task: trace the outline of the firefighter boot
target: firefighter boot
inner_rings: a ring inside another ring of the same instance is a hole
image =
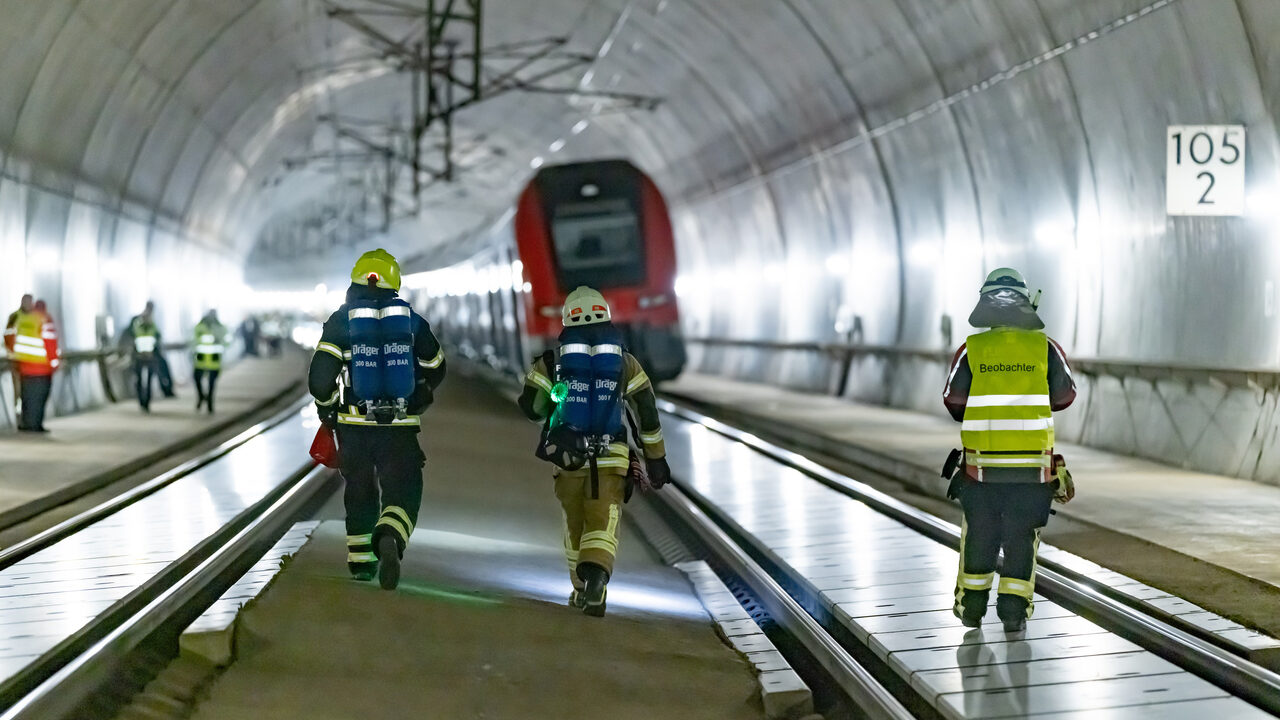
[[[1018,633],[1025,630],[1030,603],[1027,599],[1017,595],[1001,593],[997,598],[997,614],[1003,622],[1005,633]]]
[[[971,628],[977,628],[981,626],[982,620],[986,612],[989,596],[989,591],[961,590],[953,609],[953,613],[961,622],[965,626]]]
[[[400,576],[401,562],[399,547],[394,537],[388,533],[384,533],[379,537],[377,546],[379,561],[379,569],[378,574],[380,586],[385,590],[393,590],[397,587]]]
[[[371,581],[377,575],[378,563],[374,562],[348,563],[349,570],[353,578],[358,581],[364,582]]]
[[[585,583],[585,588],[582,593],[583,610],[585,614],[596,617],[604,616],[606,609],[606,601],[608,574],[605,569],[592,563],[580,563],[577,568],[578,577]]]

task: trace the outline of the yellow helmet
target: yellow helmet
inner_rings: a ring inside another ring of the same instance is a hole
[[[611,317],[610,309],[606,300],[597,290],[584,286],[580,286],[568,295],[562,310],[562,319],[565,327],[590,325],[609,321]]]
[[[351,277],[352,283],[368,285],[372,279],[378,287],[398,291],[401,286],[401,271],[396,258],[382,248],[364,253],[353,266]]]

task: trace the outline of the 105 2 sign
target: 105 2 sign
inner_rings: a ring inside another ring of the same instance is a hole
[[[1245,127],[1238,125],[1168,126],[1167,149],[1167,211],[1169,215],[1208,215],[1231,216],[1243,215],[1245,210]]]

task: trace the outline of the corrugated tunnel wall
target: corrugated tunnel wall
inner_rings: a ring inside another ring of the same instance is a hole
[[[601,114],[583,133],[568,134],[585,111],[560,98],[508,99],[475,111],[468,124],[506,142],[510,165],[495,165],[471,196],[487,198],[470,217],[437,211],[414,236],[418,251],[500,212],[529,173],[528,160],[562,136],[564,158],[628,155],[656,177],[675,207],[683,309],[688,336],[781,341],[850,341],[910,350],[941,351],[960,342],[984,270],[1011,263],[1045,292],[1042,310],[1050,331],[1074,357],[1213,367],[1275,368],[1280,362],[1275,290],[1280,198],[1275,119],[1280,86],[1280,2],[1263,0],[547,0],[491,4],[486,35],[494,42],[558,28],[598,59],[581,82],[658,95],[664,102],[654,113]],[[262,225],[315,190],[319,179],[286,180],[274,195],[262,189],[287,155],[310,146],[320,113],[335,102],[359,107],[402,90],[375,72],[315,74],[317,55],[338,53],[346,40],[324,27],[322,3],[305,0],[0,0],[0,258],[0,298],[7,304],[28,288],[49,299],[73,348],[92,343],[95,314],[126,318],[149,296],[157,298],[169,334],[188,328],[202,307],[235,292]],[[1215,471],[1279,482],[1274,392],[1213,382],[1081,377],[1082,397],[1060,423],[1063,438]],[[1246,124],[1249,187],[1262,211],[1245,218],[1166,218],[1163,167],[1167,124]],[[853,364],[849,397],[938,413],[943,368],[937,363],[882,354]],[[824,392],[833,386],[831,361],[810,354],[693,346],[696,369]],[[259,274],[309,286],[315,280],[255,262]]]

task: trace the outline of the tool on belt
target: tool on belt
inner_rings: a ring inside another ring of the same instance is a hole
[[[965,480],[964,465],[964,454],[962,450],[952,448],[943,466],[941,477],[950,481],[947,490],[946,497],[950,500],[959,500]]]
[[[1054,454],[1053,459],[1053,464],[1056,488],[1053,501],[1063,504],[1070,502],[1075,497],[1075,489],[1071,474],[1067,468],[1064,457],[1060,454]]]

